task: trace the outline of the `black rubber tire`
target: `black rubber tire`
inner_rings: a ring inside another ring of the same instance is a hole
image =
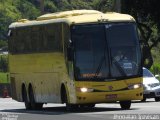
[[[81,105],[80,106],[80,107],[85,108],[94,108],[95,106],[95,104],[83,104]]]
[[[66,110],[70,112],[76,111],[79,107],[79,106],[75,104],[70,104],[68,101],[68,99],[67,94],[65,89],[64,93],[64,97],[66,106]]]
[[[31,109],[34,110],[38,110],[42,109],[43,105],[43,103],[36,103],[35,100],[34,93],[32,87],[30,87],[29,93],[29,97],[31,105]]]
[[[88,104],[87,107],[90,108],[94,108],[95,106],[95,104]]]
[[[131,105],[131,101],[120,101],[120,103],[121,109],[125,110],[130,109]]]
[[[31,109],[31,104],[28,98],[27,92],[25,86],[22,91],[22,96],[25,106],[26,109],[29,110]]]

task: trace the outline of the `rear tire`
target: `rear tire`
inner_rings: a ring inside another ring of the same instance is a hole
[[[120,103],[121,109],[125,110],[130,109],[131,103],[131,101],[120,101]]]
[[[160,97],[155,97],[155,101],[158,102],[160,101]]]
[[[36,103],[35,100],[34,93],[32,87],[28,88],[30,89],[29,92],[29,96],[31,104],[31,109],[33,110],[37,110],[42,109],[43,105],[43,103]]]
[[[31,103],[29,101],[26,89],[24,86],[22,89],[22,96],[25,106],[26,109],[29,110],[31,109]]]

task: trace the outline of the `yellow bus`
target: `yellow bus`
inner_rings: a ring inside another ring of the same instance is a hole
[[[139,42],[139,38],[137,32],[136,22],[132,16],[113,12],[105,13],[93,10],[73,10],[71,11],[67,11],[43,15],[34,20],[23,19],[10,25],[8,34],[9,38],[9,66],[12,94],[12,98],[20,102],[24,102],[26,109],[38,109],[42,108],[44,103],[65,103],[67,110],[71,110],[82,107],[94,107],[97,103],[119,102],[122,109],[130,109],[132,99],[133,100],[140,100],[143,98],[141,54]]]

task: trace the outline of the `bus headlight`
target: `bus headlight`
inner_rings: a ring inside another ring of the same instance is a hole
[[[90,88],[82,87],[83,88],[79,87],[76,89],[78,92],[84,92],[82,93],[89,92],[93,92],[94,89]]]
[[[128,85],[128,88],[131,89],[137,89],[143,86],[142,85],[141,83],[137,84],[134,84]]]
[[[89,90],[86,88],[80,88],[80,91],[83,92],[87,92]]]

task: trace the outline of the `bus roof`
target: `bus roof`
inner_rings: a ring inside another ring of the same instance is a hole
[[[39,17],[35,20],[31,20],[31,21],[26,19],[22,19],[16,22],[12,23],[9,27],[10,28],[26,26],[38,25],[43,24],[54,23],[63,22],[69,24],[69,25],[74,24],[88,23],[105,22],[116,22],[131,21],[135,21],[133,17],[129,15],[125,14],[122,14],[114,12],[110,12],[104,13],[94,10],[71,10],[73,11],[68,11],[53,13],[43,15]]]

